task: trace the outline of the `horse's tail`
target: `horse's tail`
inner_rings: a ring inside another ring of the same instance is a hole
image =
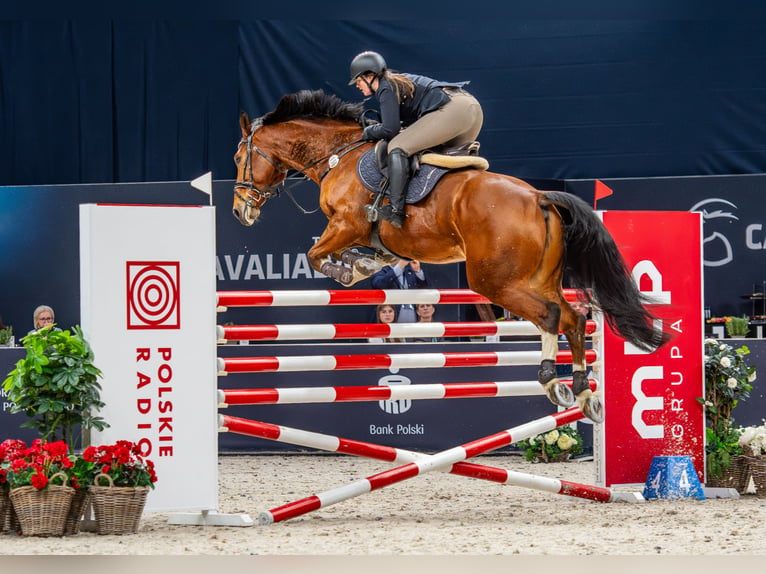
[[[609,326],[623,338],[645,350],[654,350],[669,340],[671,336],[665,329],[655,330],[653,323],[656,317],[644,306],[651,301],[641,294],[614,240],[602,222],[586,202],[569,192],[543,192],[543,203],[553,204],[559,209],[565,225],[566,265],[565,273],[571,287],[589,290],[595,303],[602,311]]]

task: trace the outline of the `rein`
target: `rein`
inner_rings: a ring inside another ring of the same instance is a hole
[[[319,208],[309,211],[300,206],[289,190],[308,179],[306,171],[327,160],[329,165],[319,178],[320,183],[332,168],[337,166],[340,161],[345,155],[367,143],[367,140],[359,139],[343,145],[330,153],[312,162],[299,170],[294,170],[300,177],[288,186],[284,186],[290,169],[283,169],[270,157],[252,142],[255,131],[261,125],[256,122],[247,138],[240,140],[240,144],[247,143],[246,163],[244,173],[249,177],[250,181],[235,181],[234,192],[238,199],[244,203],[248,209],[253,207],[259,199],[261,205],[273,197],[278,197],[282,192],[286,192],[296,206],[305,214],[315,213]],[[265,159],[278,171],[284,171],[285,177],[279,182],[260,189],[253,183],[251,158],[253,150]],[[249,193],[244,196],[237,190],[242,186],[250,192],[255,192],[256,198]]]

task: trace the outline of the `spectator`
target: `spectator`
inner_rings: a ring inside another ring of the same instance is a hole
[[[397,317],[396,308],[390,304],[381,304],[376,307],[376,319],[377,323],[392,324],[396,322]],[[367,342],[374,343],[397,342],[406,342],[406,339],[397,339],[378,337],[373,338],[369,338]]]
[[[435,307],[433,304],[428,303],[424,304],[419,304],[415,305],[415,311],[418,318],[416,323],[429,323],[433,322],[433,318],[435,311]],[[412,339],[413,342],[439,342],[444,340],[440,337],[422,337],[418,338]]]
[[[424,271],[421,267],[420,261],[401,259],[396,263],[385,267],[371,277],[371,284],[374,289],[410,289],[427,288],[429,283]],[[403,304],[397,311],[397,322],[415,322],[417,318],[413,304]]]
[[[34,328],[27,333],[31,334],[42,328],[49,326],[55,322],[55,315],[53,310],[50,306],[44,305],[40,305],[34,310],[33,317],[33,322]],[[56,330],[60,330],[57,327]]]

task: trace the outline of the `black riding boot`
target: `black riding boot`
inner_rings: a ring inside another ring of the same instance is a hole
[[[406,191],[410,176],[410,164],[409,157],[401,149],[397,148],[390,152],[388,156],[388,179],[389,203],[380,209],[380,216],[387,220],[395,227],[400,228],[404,225],[405,211],[405,201]]]

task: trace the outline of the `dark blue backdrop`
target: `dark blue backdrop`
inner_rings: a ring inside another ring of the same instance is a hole
[[[263,20],[277,8],[249,7],[238,20],[222,5],[219,18],[174,20],[123,20],[95,19],[3,20],[0,25],[0,185],[162,181],[184,181],[210,170],[218,180],[235,176],[231,159],[238,136],[237,117],[241,108],[256,116],[271,110],[281,95],[296,90],[322,88],[354,101],[362,96],[346,84],[349,60],[362,49],[381,50],[392,68],[431,75],[444,80],[472,80],[471,89],[485,105],[486,121],[481,136],[483,151],[494,170],[526,178],[601,178],[766,172],[766,124],[759,119],[766,116],[764,20],[739,14],[725,20],[616,19],[588,20],[593,2],[577,3],[581,19],[524,19],[515,3],[499,4],[471,18],[443,20]],[[365,9],[358,6],[347,14],[358,17]],[[689,17],[701,15],[695,2]]]

